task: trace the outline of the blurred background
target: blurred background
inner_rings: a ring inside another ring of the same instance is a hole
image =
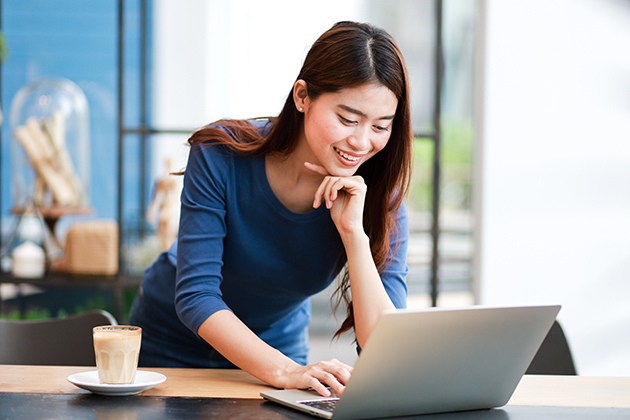
[[[630,53],[630,0],[389,0],[296,1],[212,0],[1,0],[0,5],[1,52],[0,105],[4,115],[0,147],[0,219],[2,251],[1,316],[34,318],[65,315],[93,308],[108,309],[124,320],[145,268],[162,249],[160,224],[146,214],[159,198],[166,172],[185,168],[187,153],[186,141],[191,132],[216,119],[276,116],[290,91],[308,48],[321,33],[340,20],[369,21],[393,34],[405,56],[410,71],[415,138],[413,187],[407,200],[411,222],[409,292],[409,307],[562,303],[559,319],[569,340],[578,373],[586,375],[630,375]],[[24,190],[18,181],[29,168],[14,135],[24,104],[19,98],[43,80],[52,83],[52,93],[34,97],[41,109],[43,97],[58,97],[66,81],[79,88],[88,108],[70,115],[90,130],[72,143],[72,130],[68,129],[68,147],[73,158],[89,165],[83,177],[86,201],[59,214],[23,212]],[[25,279],[14,276],[9,257],[22,237],[28,237],[28,219],[42,219],[49,228],[32,235],[44,248],[46,232],[63,247],[73,228],[90,221],[115,221],[119,229],[114,246],[102,251],[116,260],[114,275],[99,266],[94,272],[72,271],[73,260],[65,254],[66,271],[47,270],[42,278]],[[357,357],[350,337],[330,342],[338,323],[330,313],[330,289],[313,298],[312,360],[335,357],[352,364]]]

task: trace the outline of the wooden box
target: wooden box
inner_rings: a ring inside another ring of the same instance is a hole
[[[66,236],[64,248],[63,265],[64,271],[72,274],[95,275],[115,275],[118,271],[118,226],[117,222],[109,220],[78,222],[72,225]]]

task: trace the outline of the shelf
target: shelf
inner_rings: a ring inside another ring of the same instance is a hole
[[[1,272],[0,275],[0,283],[11,284],[27,284],[42,288],[69,288],[73,289],[80,288],[94,288],[106,290],[111,290],[114,294],[114,302],[115,306],[113,314],[120,323],[125,322],[125,310],[123,300],[123,290],[127,288],[138,288],[142,281],[142,277],[126,276],[104,276],[74,275],[58,273],[48,274],[41,278],[16,278],[10,273]],[[0,309],[2,306],[2,297],[0,294]]]
[[[16,278],[10,273],[0,273],[0,283],[23,284],[29,284],[40,287],[52,286],[53,287],[86,287],[109,288],[113,286],[128,287],[139,286],[142,281],[142,277],[124,276],[126,277],[110,276],[84,275],[77,275],[58,273],[48,274],[41,278]]]

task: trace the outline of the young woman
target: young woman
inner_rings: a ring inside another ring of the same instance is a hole
[[[384,31],[368,24],[341,21],[321,36],[311,48],[279,117],[246,121],[222,120],[195,132],[189,141],[191,149],[185,173],[178,241],[148,269],[131,311],[130,323],[143,327],[143,340],[140,361],[141,366],[188,367],[239,367],[277,388],[311,388],[328,397],[327,385],[341,394],[353,368],[333,359],[307,365],[309,324],[311,312],[309,297],[327,287],[339,275],[337,304],[346,303],[347,317],[336,334],[354,330],[358,347],[363,346],[383,310],[406,306],[406,260],[408,233],[407,213],[403,202],[410,176],[412,138],[408,78],[403,58],[393,39]]]

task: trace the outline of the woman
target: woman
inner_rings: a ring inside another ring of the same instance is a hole
[[[353,368],[334,359],[307,365],[310,296],[326,288],[341,272],[337,305],[345,301],[348,313],[337,334],[354,329],[358,346],[364,345],[382,310],[405,307],[406,295],[407,212],[403,202],[410,176],[412,133],[410,119],[408,78],[403,58],[392,38],[384,31],[367,24],[340,22],[322,35],[312,47],[278,118],[245,121],[223,120],[197,131],[189,140],[191,149],[185,174],[178,242],[147,270],[141,290],[132,307],[130,322],[143,327],[141,366],[239,367],[277,388],[313,388],[324,396],[331,395],[325,384],[341,395]]]

